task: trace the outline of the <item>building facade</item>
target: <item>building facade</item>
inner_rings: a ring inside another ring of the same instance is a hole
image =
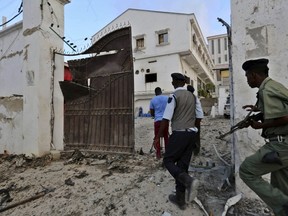
[[[213,63],[203,36],[194,14],[188,14],[164,12],[133,9],[128,9],[116,18],[91,38],[93,44],[110,31],[127,25],[131,26],[132,32],[132,44],[134,64],[135,108],[137,116],[137,111],[141,106],[145,114],[149,111],[149,104],[151,99],[154,95],[154,89],[159,86],[162,90],[164,94],[170,94],[173,90],[171,83],[171,73],[178,72],[183,73],[187,78],[187,83],[193,85],[197,93],[200,89],[204,90],[207,84],[211,84],[215,85],[215,77],[213,69]]]
[[[220,34],[222,35],[218,35],[207,37],[209,53],[210,53],[212,60],[214,64],[214,68],[216,75],[216,94],[218,97],[218,113],[219,115],[223,115],[224,107],[225,104],[228,96],[230,92],[229,66],[229,57],[228,42],[228,38],[227,34]]]

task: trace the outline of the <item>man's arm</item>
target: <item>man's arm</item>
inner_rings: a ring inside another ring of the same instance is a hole
[[[200,129],[200,125],[202,118],[203,120],[204,114],[201,104],[200,100],[195,96],[196,113],[196,115],[195,125],[198,129],[199,131]]]
[[[164,136],[163,135],[164,129],[168,127],[169,125],[169,120],[165,119],[161,119],[163,120],[161,121],[159,131],[156,137],[157,139],[161,139],[159,138]]]
[[[251,122],[252,120],[251,124],[251,127],[255,129],[264,129],[272,127],[277,127],[282,126],[288,124],[288,116],[282,116],[284,117],[276,118],[272,121],[266,122],[264,123],[256,121],[252,119]]]
[[[153,97],[152,100],[150,102],[150,107],[149,105],[150,111],[150,113],[152,117],[155,117],[155,112],[153,102]]]
[[[150,113],[152,117],[155,117],[155,110],[150,108]]]
[[[161,136],[163,136],[164,128],[168,126],[169,126],[169,122],[172,118],[174,113],[175,105],[175,99],[172,94],[171,96],[170,94],[170,98],[169,96],[168,100],[163,116],[162,121],[161,121],[159,130],[158,134],[155,138],[155,140],[160,139]]]

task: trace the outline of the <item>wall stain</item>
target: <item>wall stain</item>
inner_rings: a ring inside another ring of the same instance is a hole
[[[1,113],[0,114],[0,122],[7,123],[7,122],[11,122],[13,119],[14,118],[8,117],[5,115]]]
[[[252,14],[257,13],[259,10],[258,6],[254,6]]]
[[[17,55],[20,55],[18,56],[22,55],[23,51],[22,49],[21,51],[17,51],[13,53],[10,53],[10,54],[6,56],[2,56],[0,59],[0,61],[4,59],[12,58],[13,57]]]
[[[252,29],[246,28],[246,35],[249,35],[253,41],[256,47],[253,49],[247,50],[246,52],[246,56],[249,58],[257,56],[267,56],[268,54],[268,35],[267,28],[266,26],[262,26],[260,27],[254,28]]]
[[[12,124],[12,127],[14,127],[14,123],[13,121],[15,117],[19,113],[23,111],[23,99],[22,97],[18,97],[12,96],[10,97],[1,97],[0,100],[0,106],[3,106],[7,112],[6,114],[2,113],[0,113],[0,122],[5,124],[6,123]]]
[[[27,61],[28,57],[28,47],[31,45],[27,44],[24,48],[25,52],[24,50],[24,59],[23,57],[24,61]]]
[[[27,71],[26,73],[26,77],[27,85],[29,86],[33,86],[34,84],[35,74],[34,76],[34,71]]]
[[[36,32],[40,29],[40,26],[37,26],[30,29],[26,29],[24,32],[23,30],[23,36],[27,36],[31,35]]]
[[[11,112],[19,112],[23,111],[23,97],[21,96],[13,96],[9,97],[1,97],[0,100],[0,105],[4,106],[6,110],[9,110]]]

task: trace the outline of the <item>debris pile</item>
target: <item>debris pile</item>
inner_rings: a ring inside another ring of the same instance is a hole
[[[36,215],[118,215],[134,215],[155,216],[168,215],[197,216],[207,215],[211,216],[226,215],[230,216],[234,215],[243,216],[251,215],[268,216],[273,215],[264,203],[259,200],[249,200],[235,193],[233,172],[231,168],[230,145],[229,141],[220,140],[215,138],[219,133],[229,130],[229,120],[220,118],[212,119],[204,119],[201,130],[201,150],[199,155],[194,157],[190,165],[190,174],[198,178],[201,183],[197,199],[189,204],[185,211],[181,211],[168,201],[168,195],[174,191],[175,185],[174,180],[166,169],[162,167],[162,161],[156,159],[154,150],[150,151],[153,139],[153,119],[145,118],[137,118],[135,121],[136,135],[135,151],[134,155],[94,153],[77,150],[71,152],[61,153],[61,160],[53,160],[51,154],[40,158],[33,157],[29,158],[23,155],[0,155],[0,206],[1,216]],[[218,153],[216,154],[215,147]]]

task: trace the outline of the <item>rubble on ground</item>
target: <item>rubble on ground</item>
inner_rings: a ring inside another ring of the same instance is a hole
[[[166,169],[162,167],[162,161],[156,159],[154,150],[150,153],[153,137],[153,119],[147,118],[135,118],[136,133],[135,154],[131,155],[123,154],[92,153],[79,150],[63,153],[60,160],[53,160],[50,154],[39,158],[22,155],[0,155],[0,209],[1,215],[79,215],[147,215],[198,216],[206,215],[199,205],[202,205],[207,214],[215,216],[222,215],[227,200],[237,195],[235,191],[231,156],[231,142],[214,138],[221,133],[226,132],[229,128],[229,120],[222,118],[213,118],[208,117],[203,120],[201,131],[201,150],[199,156],[194,156],[189,170],[191,175],[199,179],[201,183],[197,198],[198,202],[192,201],[188,206],[186,210],[182,211],[168,201],[168,195],[173,192],[175,185],[174,180]],[[251,215],[268,216],[273,214],[261,200],[250,200],[244,197],[228,208],[226,215],[230,216],[234,215],[243,216]],[[12,206],[12,208],[4,209]]]

